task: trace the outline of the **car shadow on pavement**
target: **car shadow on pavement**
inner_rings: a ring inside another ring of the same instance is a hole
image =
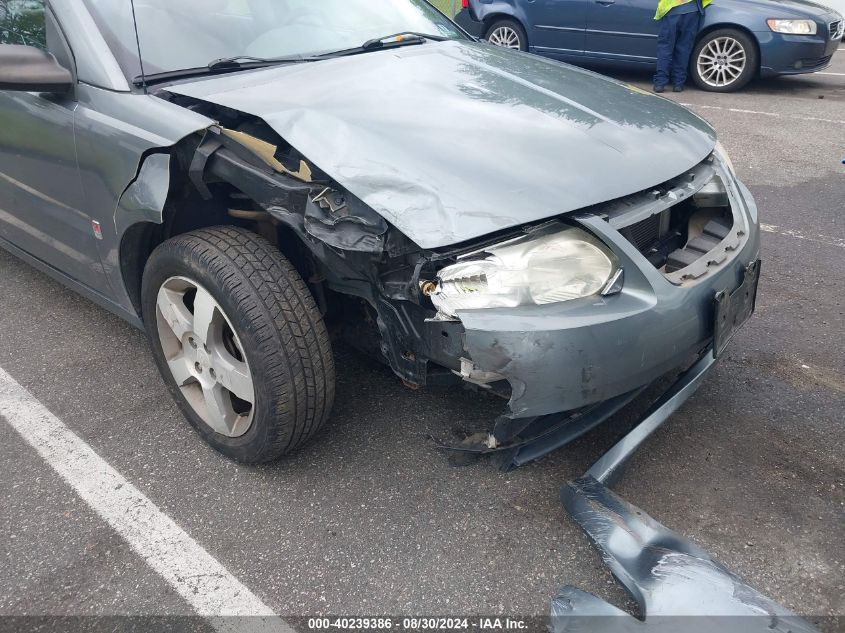
[[[836,100],[845,100],[845,80],[824,75],[810,74],[784,76],[754,80],[741,91],[734,93],[713,93],[701,90],[688,81],[685,92],[711,97],[715,100],[722,98],[725,94],[741,98],[745,96],[787,96],[813,98],[832,98]],[[604,66],[590,66],[588,69],[621,81],[641,86],[651,86],[653,72],[644,70],[621,70]],[[669,96],[668,92],[663,96]]]

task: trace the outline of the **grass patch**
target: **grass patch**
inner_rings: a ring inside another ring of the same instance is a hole
[[[448,16],[454,16],[453,12],[453,0],[430,0],[431,3]],[[460,2],[456,1],[454,3],[457,8],[461,7],[460,6]]]

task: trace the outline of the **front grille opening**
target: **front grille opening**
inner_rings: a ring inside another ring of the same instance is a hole
[[[621,228],[620,233],[629,241],[658,269],[667,274],[681,270],[694,263],[719,245],[730,233],[734,223],[729,199],[724,185],[719,176],[714,176],[711,181],[690,198],[686,199],[634,224]]]
[[[733,219],[728,208],[723,207],[715,208],[697,208],[689,218],[686,232],[687,240],[685,246],[675,250],[669,254],[663,268],[667,274],[681,270],[694,263],[718,246],[730,233],[733,226]]]

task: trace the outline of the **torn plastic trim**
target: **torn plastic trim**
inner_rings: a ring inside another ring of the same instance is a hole
[[[647,385],[578,410],[528,418],[516,418],[501,416],[497,419],[492,435],[498,442],[493,446],[482,444],[452,447],[441,444],[440,448],[481,454],[498,453],[503,456],[500,465],[502,470],[509,471],[536,460],[573,441],[613,416],[646,390]],[[601,458],[587,473],[602,481],[610,481],[621,473],[627,461],[634,451],[695,392],[716,361],[709,348],[689,369],[679,375],[676,379],[651,406],[636,428]],[[525,439],[518,439],[521,433],[533,430],[540,431]]]
[[[709,349],[694,365],[680,375],[672,386],[655,402],[638,425],[607,452],[588,470],[587,475],[593,477],[600,482],[612,485],[621,475],[627,462],[640,445],[655,431],[698,389],[715,362],[715,356]]]
[[[750,230],[748,217],[741,200],[741,196],[734,179],[730,175],[727,169],[719,163],[719,167],[716,172],[694,196],[693,203],[697,197],[707,198],[713,196],[713,190],[720,185],[726,195],[733,222],[720,241],[690,264],[673,272],[666,272],[665,277],[672,283],[678,285],[695,282],[732,259],[733,254],[741,250],[749,238]],[[688,251],[696,238],[691,236],[680,251]],[[703,236],[707,231],[706,225],[699,236]]]
[[[122,235],[130,225],[140,222],[149,222],[161,224],[170,188],[170,172],[171,156],[168,150],[147,152],[142,158],[135,176],[122,193],[118,201],[114,218],[116,235]]]
[[[629,633],[645,631],[699,633],[803,633],[818,632],[809,622],[754,589],[699,547],[679,534],[670,530],[589,475],[565,484],[560,493],[563,505],[591,539],[615,577],[637,602],[645,620],[640,620],[593,595],[571,586],[563,586],[551,602],[551,628],[554,633],[604,632]]]
[[[305,211],[305,229],[312,236],[338,248],[345,250],[372,253],[382,253],[386,248],[386,235],[389,228],[386,221],[353,196],[343,193],[325,186],[319,193],[310,195]]]
[[[120,274],[120,282],[112,278],[108,281],[116,295],[124,295],[123,303],[131,307],[131,312],[127,317],[136,327],[143,327],[140,318],[141,312],[140,281],[146,260],[146,250],[137,248],[138,240],[143,244],[150,234],[150,225],[163,226],[165,209],[170,194],[172,157],[168,150],[151,150],[143,155],[136,175],[121,194],[112,217],[114,234],[117,238],[109,254],[104,258],[107,263],[110,259],[115,262],[114,274]]]
[[[505,380],[504,376],[495,372],[491,372],[485,371],[479,368],[469,359],[462,357],[460,359],[460,371],[453,370],[455,374],[459,376],[467,382],[474,384],[483,388],[489,389],[491,384],[495,382]]]
[[[385,241],[389,226],[385,220],[351,195],[336,188],[331,183],[314,180],[314,172],[303,159],[298,172],[292,172],[274,157],[277,147],[254,136],[213,126],[207,130],[192,160],[189,175],[191,180],[204,196],[211,197],[207,181],[209,174],[225,181],[242,190],[274,217],[309,236],[338,249],[382,255],[385,248]]]
[[[311,192],[310,183],[293,177],[282,163],[275,158],[277,147],[252,135],[228,129],[218,125],[208,126],[204,133],[202,139],[193,156],[189,171],[190,180],[205,199],[210,199],[213,195],[206,185],[210,167],[209,162],[220,150],[225,149],[239,158],[242,162],[263,170],[267,173],[277,175],[276,187],[289,191]],[[312,177],[310,167],[307,174]]]
[[[663,275],[672,285],[680,286],[695,283],[709,273],[717,270],[732,259],[732,254],[742,249],[747,241],[750,233],[749,219],[737,181],[728,168],[716,154],[711,154],[708,158],[682,174],[656,187],[585,209],[572,216],[577,220],[592,216],[603,219],[627,241],[633,241],[624,232],[659,215],[668,228],[669,214],[674,207],[686,201],[690,201],[702,210],[708,208],[707,201],[713,199],[715,193],[724,193],[733,223],[718,238],[718,242],[705,252],[693,251],[690,263],[677,270],[663,271]],[[685,252],[696,237],[703,235],[701,230],[694,235],[690,235],[684,245],[675,252]],[[703,204],[695,204],[698,198],[704,200]]]
[[[453,452],[470,453],[481,455],[497,455],[501,458],[499,464],[501,470],[507,472],[533,461],[573,441],[605,421],[623,408],[644,391],[644,387],[579,410],[558,413],[530,418],[511,418],[507,416],[500,416],[496,421],[492,432],[481,441],[475,442],[464,442],[457,446],[444,443],[432,438],[440,449]],[[529,437],[523,438],[522,432],[537,432]]]
[[[501,469],[505,471],[516,469],[542,457],[570,443],[604,422],[623,409],[645,391],[646,386],[615,397],[593,406],[587,412],[576,419],[556,427],[548,434],[531,440],[515,448],[506,460],[502,462]]]
[[[276,158],[278,147],[268,142],[246,133],[221,127],[221,134],[233,140],[251,151],[275,171],[307,183],[313,182],[313,172],[305,160],[300,159],[298,169],[294,170],[289,168]]]
[[[712,159],[706,159],[682,174],[656,187],[586,209],[584,212],[601,216],[614,228],[618,230],[652,217],[696,195],[717,174]]]
[[[677,381],[636,427],[605,454],[581,477],[564,485],[561,490],[561,499],[564,506],[593,542],[613,574],[636,601],[644,619],[640,620],[595,596],[571,586],[563,586],[551,602],[551,628],[554,633],[609,631],[624,633],[643,631],[709,633],[716,629],[724,633],[745,633],[749,631],[788,633],[808,633],[817,631],[808,622],[754,589],[692,542],[667,528],[611,491],[608,486],[620,476],[624,467],[636,450],[697,388],[715,361],[713,353],[707,353]]]
[[[424,335],[428,330],[424,318],[432,313],[409,300],[390,297],[380,276],[380,264],[391,248],[391,240],[398,242],[386,221],[353,195],[327,182],[300,182],[287,173],[280,173],[233,137],[212,126],[207,132],[192,160],[191,178],[197,186],[204,186],[209,194],[208,185],[215,181],[225,182],[239,190],[280,223],[293,230],[318,263],[329,287],[343,294],[364,299],[373,307],[377,315],[376,324],[381,336],[381,352],[396,374],[410,384],[425,385],[428,361],[449,362],[437,356],[445,347],[436,347],[437,335]],[[401,286],[408,288],[414,286],[413,279],[406,279]],[[340,195],[343,199],[326,199],[331,195]],[[405,242],[402,247],[420,248]],[[423,258],[424,254],[417,252],[416,258]]]

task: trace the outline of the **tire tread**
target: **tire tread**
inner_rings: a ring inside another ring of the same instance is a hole
[[[328,333],[309,289],[293,265],[266,239],[250,231],[234,226],[218,226],[192,231],[175,237],[159,246],[153,256],[180,253],[211,274],[220,286],[220,290],[232,296],[239,306],[240,326],[251,331],[259,342],[258,350],[251,350],[262,369],[261,379],[269,388],[271,401],[275,409],[266,442],[255,454],[241,459],[250,462],[269,462],[296,449],[317,433],[327,420],[333,403],[335,384],[334,365]],[[228,316],[235,322],[235,315]]]

